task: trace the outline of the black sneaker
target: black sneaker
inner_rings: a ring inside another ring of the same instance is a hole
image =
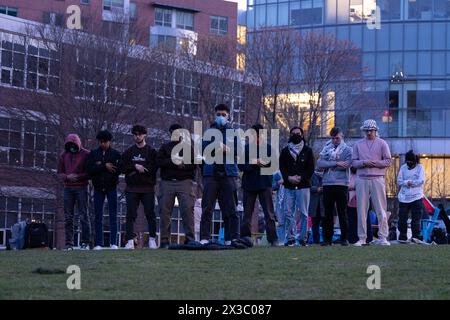
[[[349,246],[349,244],[348,240],[341,240],[341,246]]]
[[[285,246],[292,247],[296,246],[295,245],[295,240],[291,239],[293,240],[288,240],[286,244],[285,242]]]
[[[80,250],[86,250],[84,251],[90,250],[90,248],[89,244],[85,243],[82,243],[80,247]]]
[[[73,246],[71,245],[66,245],[63,250],[66,251],[73,251]]]
[[[330,242],[322,242],[320,245],[324,247],[327,246],[332,246],[332,243]]]
[[[303,240],[299,242],[299,245],[305,247],[309,246],[308,245],[306,241],[304,240]]]

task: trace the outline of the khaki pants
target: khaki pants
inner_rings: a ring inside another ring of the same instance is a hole
[[[195,240],[194,229],[194,208],[195,198],[192,189],[192,179],[185,179],[187,180],[173,181],[161,180],[161,201],[159,205],[161,206],[160,215],[160,243],[170,243],[171,225],[171,221],[172,213],[176,196],[178,199],[180,212],[184,229],[185,237],[185,242]]]
[[[371,199],[373,208],[377,215],[379,229],[378,234],[380,239],[387,239],[388,235],[387,212],[386,214],[387,205],[385,183],[384,177],[381,177],[373,179],[362,179],[358,177],[355,183],[357,203],[358,223],[358,237],[361,242],[365,242],[367,237],[367,227],[366,222],[369,206],[369,202]]]

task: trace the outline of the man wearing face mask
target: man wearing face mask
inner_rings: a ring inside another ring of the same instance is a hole
[[[168,248],[170,243],[170,238],[171,226],[170,222],[175,201],[175,197],[178,199],[180,212],[182,218],[185,236],[185,244],[195,241],[194,228],[194,209],[195,197],[193,193],[193,182],[195,174],[196,165],[194,163],[194,155],[193,148],[191,148],[191,158],[188,164],[183,162],[183,150],[177,155],[172,156],[172,150],[178,144],[183,142],[181,136],[179,141],[171,141],[162,145],[157,154],[156,162],[160,170],[161,181],[160,186],[161,197],[160,202],[160,248]],[[178,129],[182,129],[182,126],[178,124],[172,124],[169,129],[170,136]]]
[[[400,233],[399,238],[400,241],[407,241],[407,222],[409,213],[411,212],[411,220],[412,238],[420,238],[420,223],[422,211],[423,186],[425,182],[425,175],[423,166],[419,162],[418,156],[414,154],[413,150],[409,150],[405,156],[405,161],[406,163],[401,166],[398,175],[397,182],[400,188],[398,196],[399,206],[399,215],[398,228]]]
[[[285,192],[285,207],[284,211],[285,219],[286,241],[285,245],[290,246],[295,246],[295,238],[288,232],[295,223],[296,214],[297,208],[300,212],[300,230],[297,236],[299,242],[301,246],[306,246],[306,238],[308,218],[308,212],[310,197],[311,178],[314,172],[314,156],[311,148],[305,145],[303,130],[299,127],[293,127],[290,131],[290,136],[288,145],[281,152],[279,160],[280,171],[283,177]]]
[[[57,172],[60,178],[64,183],[64,202],[65,224],[65,250],[72,250],[74,245],[74,209],[76,204],[80,216],[82,231],[82,239],[81,250],[89,250],[91,234],[91,229],[89,213],[87,209],[87,188],[89,177],[86,167],[86,161],[89,154],[88,150],[82,148],[81,141],[77,134],[69,134],[65,140],[65,151],[60,155]]]
[[[236,138],[227,142],[226,129],[233,129],[229,122],[230,108],[224,104],[220,104],[215,107],[216,117],[215,121],[210,127],[214,129],[220,130],[224,139],[220,144],[221,155],[212,155],[216,158],[223,157],[221,163],[203,164],[203,185],[202,208],[202,214],[200,232],[201,243],[205,245],[209,243],[211,232],[211,224],[212,216],[216,201],[218,200],[224,223],[225,235],[225,244],[243,248],[240,242],[239,217],[236,211],[237,201],[236,195],[237,191],[236,179],[238,175],[237,155],[241,147]],[[231,152],[230,143],[234,143],[233,163],[226,163],[226,157],[227,153]],[[203,141],[203,150],[214,141]]]

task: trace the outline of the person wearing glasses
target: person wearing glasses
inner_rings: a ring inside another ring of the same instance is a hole
[[[206,245],[209,243],[211,235],[211,222],[216,200],[218,200],[224,222],[225,240],[225,244],[237,247],[241,247],[240,238],[240,228],[239,217],[236,210],[237,202],[237,190],[236,179],[238,175],[237,157],[240,147],[240,143],[237,138],[227,139],[226,132],[227,129],[232,129],[230,122],[230,110],[228,106],[224,104],[218,104],[215,108],[215,121],[208,130],[218,130],[222,133],[223,139],[220,143],[220,154],[212,154],[213,161],[205,161],[203,168],[203,185],[202,208],[202,216],[200,226],[200,232],[201,244]],[[232,155],[233,163],[226,163],[226,155],[231,152],[235,153]],[[203,151],[210,144],[214,142],[214,138],[212,141],[203,141]]]
[[[357,167],[357,176],[355,184],[357,204],[358,222],[358,236],[359,240],[353,245],[361,246],[366,244],[367,231],[366,220],[370,199],[377,215],[379,228],[378,234],[379,236],[378,240],[373,240],[370,244],[383,245],[390,245],[387,239],[388,235],[386,188],[385,183],[385,178],[386,170],[392,163],[390,150],[387,142],[379,137],[377,124],[375,120],[370,119],[363,122],[361,129],[365,134],[366,137],[356,142],[353,148],[352,166]]]
[[[156,181],[156,173],[157,169],[156,162],[157,151],[147,144],[145,140],[147,133],[146,128],[140,125],[134,125],[131,132],[134,138],[135,144],[126,150],[122,156],[123,173],[125,174],[126,188],[126,202],[127,206],[126,221],[126,237],[127,241],[125,249],[134,249],[134,224],[137,217],[137,210],[141,201],[143,205],[149,228],[149,249],[157,249],[156,238],[156,217],[154,208],[155,202],[155,198],[154,189]]]
[[[346,209],[348,197],[349,175],[349,171],[352,161],[352,150],[344,141],[344,136],[342,130],[335,126],[330,132],[331,140],[328,141],[320,153],[320,157],[317,163],[318,167],[324,170],[323,178],[322,182],[323,186],[323,199],[325,211],[325,218],[323,224],[323,237],[324,239],[323,246],[331,246],[334,232],[333,213],[336,205],[341,233],[340,239],[343,246],[348,246]]]

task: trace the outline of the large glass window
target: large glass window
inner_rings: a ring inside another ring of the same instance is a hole
[[[292,2],[291,4],[290,13],[291,25],[314,25],[323,23],[323,0],[303,0],[298,3]]]
[[[361,22],[365,21],[374,14],[375,14],[376,8],[376,0],[350,0],[350,22],[355,22],[353,23]]]
[[[260,28],[265,26],[266,24],[266,6],[256,6],[255,9],[256,15],[255,24],[256,28]]]
[[[446,0],[434,0],[434,15],[433,13],[434,18],[439,19],[444,19],[450,17],[450,1]]]
[[[380,8],[381,18],[383,20],[400,20],[401,18],[401,0],[377,0],[376,5]]]
[[[287,3],[282,3],[278,4],[278,25],[281,26],[285,26],[289,24],[289,4]]]
[[[417,50],[417,24],[413,23],[409,23],[405,26],[404,33],[405,31],[404,42],[404,46],[405,50]]]
[[[420,27],[418,29],[418,36],[419,36],[418,40],[419,50],[427,50],[431,49],[431,44],[432,36],[431,29],[432,31],[431,23],[422,23],[424,22],[420,23]]]
[[[403,25],[401,24],[391,24],[390,27],[390,32],[391,30],[390,37],[390,46],[391,50],[402,50],[403,48]]]
[[[430,75],[431,73],[431,53],[429,52],[419,52],[418,55],[418,61],[420,62],[418,65],[418,74],[421,75]]]
[[[433,24],[433,33],[432,48],[435,50],[444,50],[445,48],[446,42],[445,44],[446,36],[445,38],[446,32],[446,27],[445,23],[440,23],[436,22],[434,23]]]
[[[407,0],[406,5],[407,3],[407,7],[408,19],[417,19],[428,20],[432,18],[432,11],[433,1],[431,0]]]
[[[405,52],[404,55],[404,72],[409,75],[414,76],[412,75],[417,75],[417,53],[415,52]]]
[[[268,5],[267,8],[267,26],[276,26],[277,24],[277,6],[276,4],[274,5]]]

